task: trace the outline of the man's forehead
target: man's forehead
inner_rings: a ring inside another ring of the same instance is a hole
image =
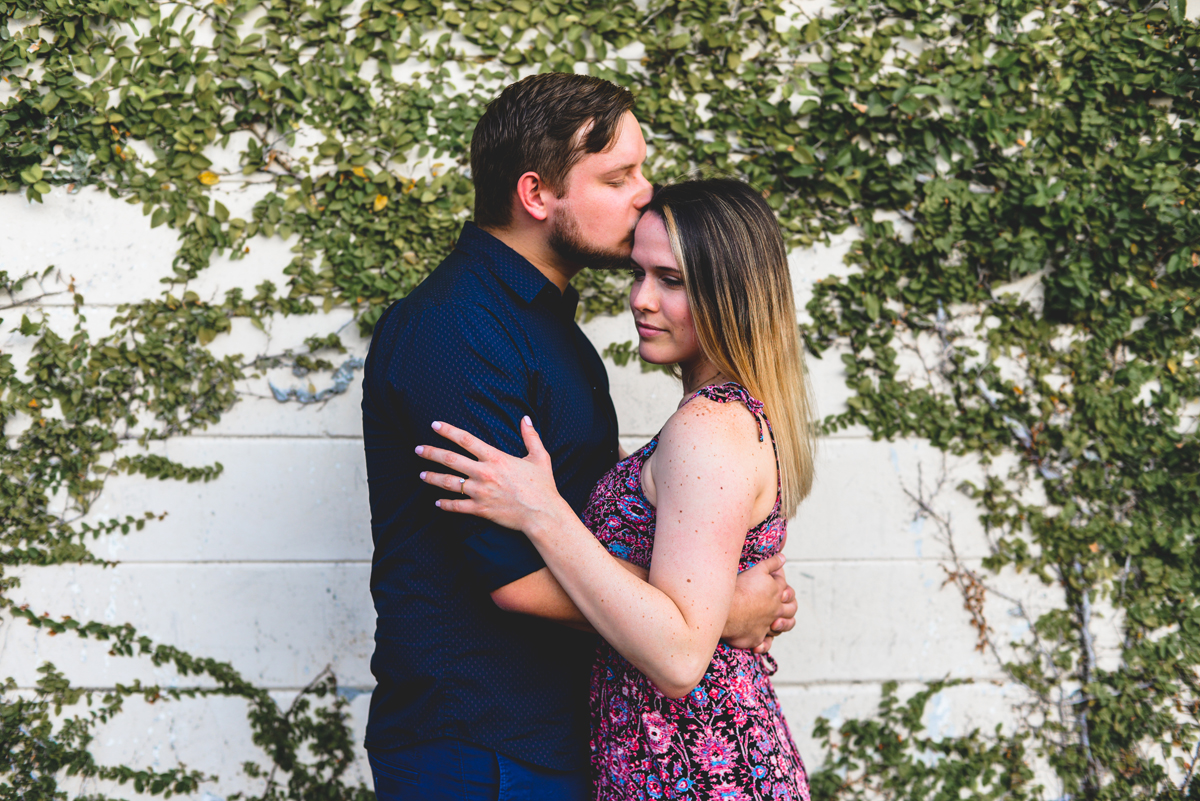
[[[591,168],[604,172],[634,169],[641,164],[645,157],[646,146],[640,127],[630,111],[626,113],[612,141],[606,149],[595,153],[587,153],[578,161],[577,166],[587,162]]]

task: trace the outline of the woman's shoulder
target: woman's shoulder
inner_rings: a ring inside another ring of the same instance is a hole
[[[746,504],[747,521],[761,519],[760,506],[767,508],[774,499],[775,469],[771,445],[760,440],[757,419],[747,404],[713,400],[706,391],[691,399],[673,414],[659,435],[659,443],[643,476],[648,498],[657,506],[661,501],[659,491],[666,487],[685,492],[701,493],[710,501],[722,498],[721,503]]]
[[[722,450],[733,449],[737,450],[751,442],[759,443],[758,420],[755,409],[742,398],[753,400],[739,385],[731,383],[704,388],[687,400],[668,420],[659,436],[659,449],[685,445],[694,450],[707,450],[706,446]]]

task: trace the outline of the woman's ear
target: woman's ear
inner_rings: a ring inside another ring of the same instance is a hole
[[[516,188],[516,199],[521,208],[531,217],[540,222],[544,222],[549,216],[548,200],[547,195],[553,195],[536,172],[529,171],[519,177]]]

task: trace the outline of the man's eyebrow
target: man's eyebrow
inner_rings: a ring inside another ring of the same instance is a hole
[[[613,168],[603,173],[606,175],[617,173],[630,171],[638,166],[637,163],[631,163]]]

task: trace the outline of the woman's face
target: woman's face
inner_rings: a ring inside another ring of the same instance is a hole
[[[662,217],[655,213],[646,213],[641,218],[635,230],[631,261],[633,280],[629,303],[633,313],[639,337],[639,354],[645,361],[657,364],[679,363],[685,370],[702,358],[694,327],[687,296]]]

